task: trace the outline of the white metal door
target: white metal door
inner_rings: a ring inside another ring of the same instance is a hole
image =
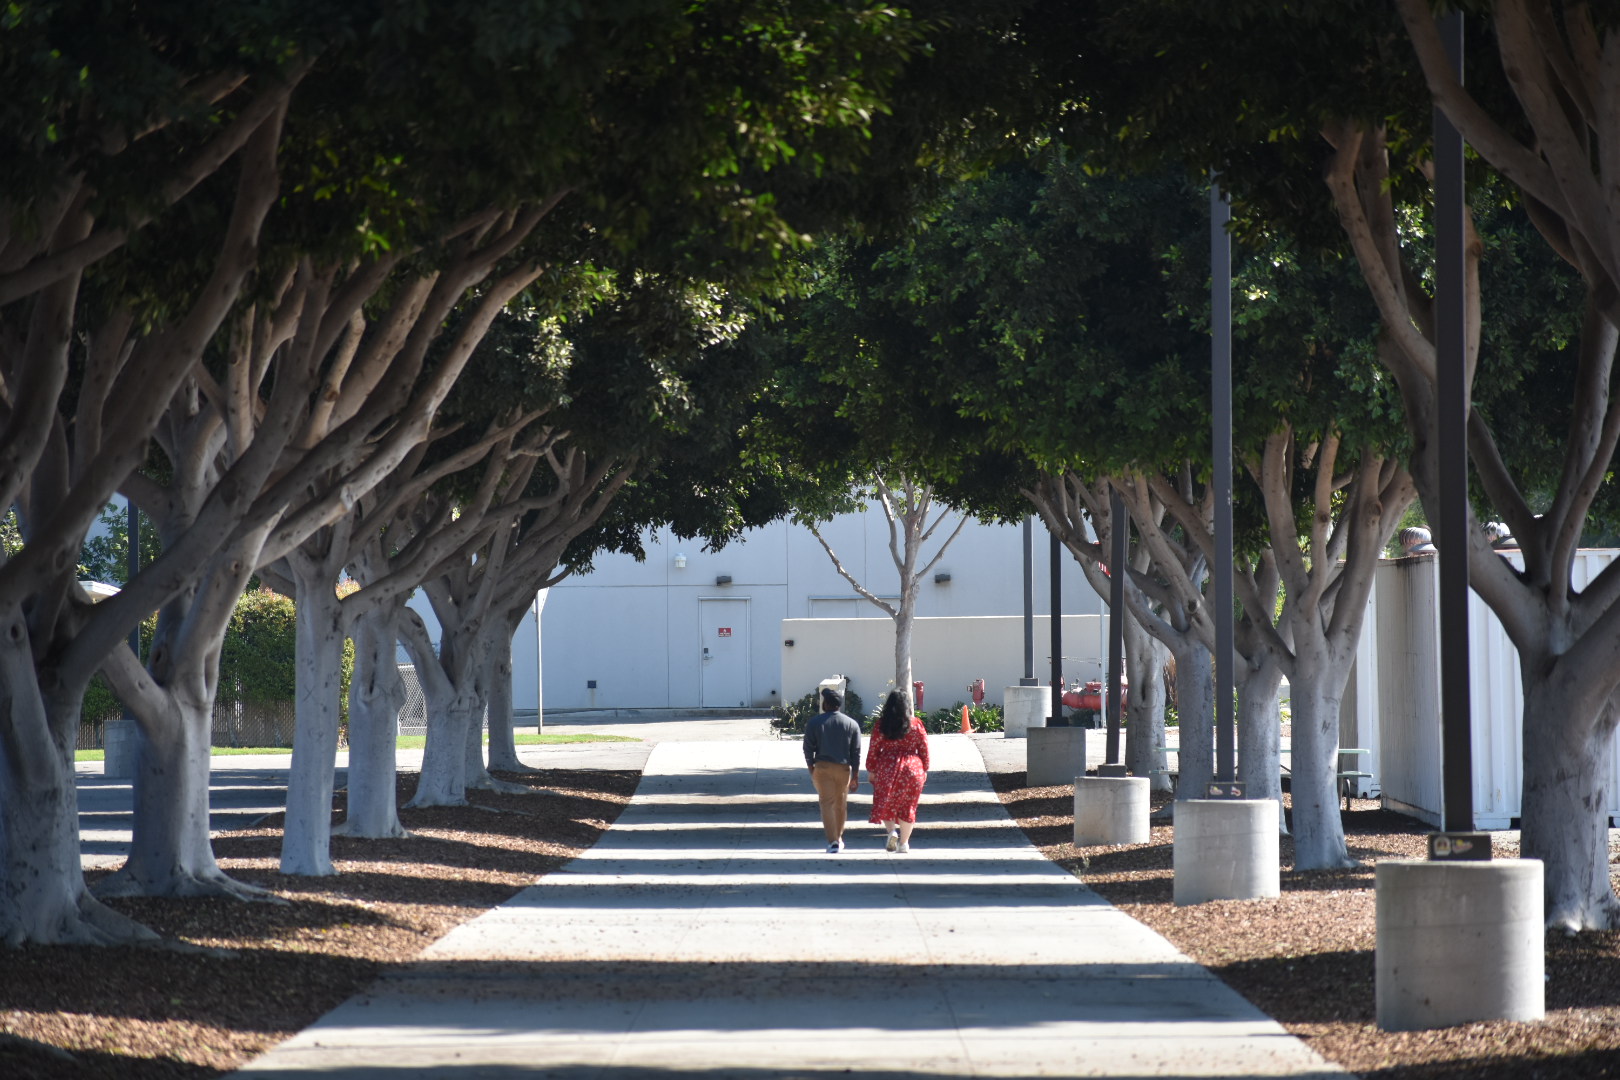
[[[747,705],[749,682],[748,615],[748,599],[701,598],[699,602],[702,679],[702,706],[708,708],[737,707]]]

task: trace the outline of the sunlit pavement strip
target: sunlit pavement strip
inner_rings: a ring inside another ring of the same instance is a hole
[[[504,905],[448,934],[408,970],[349,1002],[243,1071],[252,1075],[507,1077],[703,1077],[888,1076],[1344,1077],[1155,933],[1107,905],[1029,845],[995,800],[973,742],[959,735],[932,738],[934,762],[911,855],[885,854],[879,828],[865,824],[867,787],[855,800],[846,853],[825,854],[807,772],[794,742],[660,743],[649,758],[641,788],[614,828],[589,852]]]

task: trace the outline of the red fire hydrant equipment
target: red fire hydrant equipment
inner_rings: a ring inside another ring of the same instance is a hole
[[[924,694],[925,684],[920,681],[914,681],[912,685],[915,711],[920,714],[924,707]]]

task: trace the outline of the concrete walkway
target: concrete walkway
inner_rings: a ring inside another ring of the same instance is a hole
[[[811,789],[796,743],[786,741],[658,742],[637,795],[612,830],[589,852],[500,907],[451,932],[404,973],[384,980],[242,1070],[245,1076],[506,1078],[527,1077],[779,1077],[1070,1076],[1345,1077],[1154,933],[1105,903],[1029,845],[990,791],[978,749],[967,737],[934,736],[934,763],[911,855],[886,854],[879,828],[865,824],[865,784],[844,855],[824,853]]]

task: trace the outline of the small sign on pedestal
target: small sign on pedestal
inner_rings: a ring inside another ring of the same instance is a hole
[[[1124,778],[1128,776],[1128,768],[1123,764],[1099,764],[1096,769],[1097,776],[1101,778]]]
[[[1456,861],[1460,860],[1489,861],[1492,857],[1490,834],[1483,832],[1442,832],[1428,835],[1428,858],[1432,861]]]
[[[1245,798],[1245,784],[1241,781],[1212,781],[1208,785],[1205,797],[1209,799],[1236,799],[1240,800]]]

